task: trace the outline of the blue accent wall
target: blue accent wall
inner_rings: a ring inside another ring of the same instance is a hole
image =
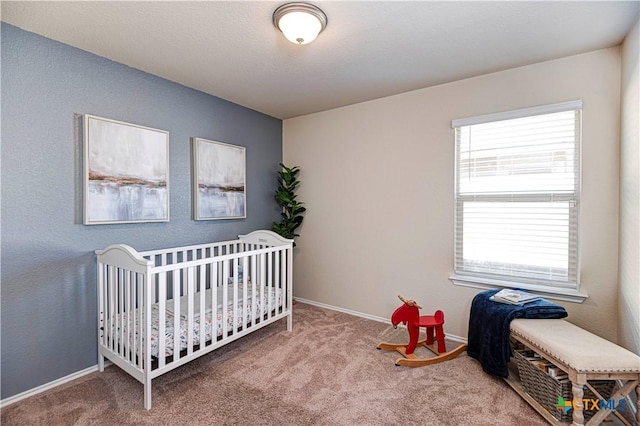
[[[282,159],[282,121],[277,119],[69,46],[2,23],[1,32],[1,330],[1,395],[3,399],[93,366],[97,365],[97,333],[95,251],[113,243],[125,243],[141,250],[232,239],[239,234],[266,228],[279,217],[279,209],[273,198],[277,179],[278,164]],[[82,132],[81,117],[84,113],[169,131],[170,193],[170,222],[86,226],[82,224]],[[194,221],[191,212],[191,157],[190,140],[193,136],[247,147],[247,219]]]

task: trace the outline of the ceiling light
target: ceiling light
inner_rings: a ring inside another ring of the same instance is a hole
[[[273,23],[284,35],[287,39],[293,43],[302,45],[310,43],[316,38],[319,33],[323,31],[327,24],[327,18],[324,12],[316,6],[307,3],[296,2],[285,4],[279,7],[274,11],[273,18]]]

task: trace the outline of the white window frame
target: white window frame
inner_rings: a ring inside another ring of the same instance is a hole
[[[521,280],[513,277],[477,274],[472,272],[466,272],[456,271],[449,279],[456,285],[486,289],[513,288],[520,288],[541,296],[555,299],[581,303],[589,296],[580,292],[579,275],[580,266],[579,261],[579,223],[577,227],[578,237],[574,249],[577,253],[577,262],[576,282],[569,284],[561,284],[550,281]],[[515,110],[453,120],[451,125],[454,130],[454,140],[457,128],[479,124],[534,116],[574,110],[581,114],[582,106],[582,100],[571,101]],[[582,138],[581,131],[581,115],[580,117],[576,145],[578,161],[580,162],[581,142]],[[456,187],[455,191],[456,203],[459,196],[458,191],[458,150],[456,146],[456,156],[455,160],[456,170]],[[576,190],[577,200],[579,204],[580,192],[580,165],[576,169],[578,176],[578,184]],[[460,212],[456,211],[456,218],[454,222],[458,223],[457,216]],[[456,261],[454,259],[454,270]]]

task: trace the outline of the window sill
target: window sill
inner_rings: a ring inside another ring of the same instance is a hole
[[[455,285],[476,288],[487,289],[518,288],[522,289],[545,298],[571,302],[577,303],[581,303],[589,297],[588,294],[581,293],[577,290],[565,289],[552,289],[548,287],[540,285],[506,281],[486,278],[458,275],[453,275],[448,278]]]

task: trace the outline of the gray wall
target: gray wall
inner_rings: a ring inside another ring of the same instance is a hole
[[[3,399],[95,365],[97,361],[95,250],[113,243],[126,243],[140,250],[190,244],[234,238],[237,234],[268,227],[280,214],[273,197],[279,162],[282,158],[282,122],[277,119],[2,23],[1,32],[2,145],[1,150],[1,249],[1,378]],[[97,225],[82,226],[82,134],[79,117],[83,114],[91,114],[168,131],[170,139],[170,223]],[[190,138],[196,136],[247,147],[247,216],[246,220],[196,221],[191,220]]]

